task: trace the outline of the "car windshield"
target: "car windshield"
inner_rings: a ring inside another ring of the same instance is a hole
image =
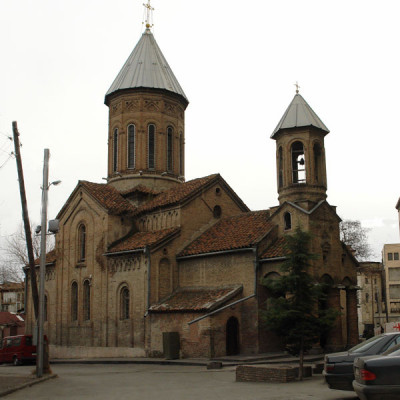
[[[390,348],[381,354],[386,355],[396,356],[400,356],[400,344],[398,344]]]
[[[378,342],[385,336],[381,334],[382,335],[375,336],[357,345],[350,349],[349,350],[350,353],[361,353],[366,351],[369,349]]]

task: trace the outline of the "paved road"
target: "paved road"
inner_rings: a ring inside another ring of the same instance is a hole
[[[96,365],[70,364],[68,365],[53,365],[52,370],[58,377],[25,389],[20,390],[5,397],[6,400],[17,399],[53,399],[62,400],[66,399],[125,400],[152,400],[156,399],[165,400],[225,400],[279,400],[304,399],[334,400],[357,399],[354,393],[330,390],[323,382],[322,377],[317,376],[302,382],[295,382],[287,384],[253,383],[235,382],[235,368],[225,368],[221,370],[208,370],[204,367],[165,365]],[[25,366],[19,367],[1,366],[0,373],[21,374],[29,374],[33,367]]]

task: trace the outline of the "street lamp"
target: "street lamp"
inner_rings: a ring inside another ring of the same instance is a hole
[[[41,233],[41,242],[40,265],[39,303],[38,331],[37,352],[37,367],[36,374],[38,378],[43,376],[44,346],[44,290],[46,258],[46,237],[47,215],[47,205],[48,191],[51,185],[57,185],[62,182],[58,180],[50,183],[49,184],[48,179],[49,149],[44,149],[43,183],[42,188],[42,196]]]

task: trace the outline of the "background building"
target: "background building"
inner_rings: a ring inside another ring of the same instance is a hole
[[[388,311],[388,322],[400,321],[400,257],[399,259],[400,251],[400,243],[395,244],[385,244],[382,251],[382,257],[386,283],[386,291]]]
[[[0,291],[1,311],[6,311],[14,313],[18,313],[24,310],[24,292],[25,284],[22,282],[6,282],[0,285]]]

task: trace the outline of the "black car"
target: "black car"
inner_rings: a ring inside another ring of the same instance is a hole
[[[355,358],[372,355],[377,355],[381,354],[397,344],[400,344],[400,332],[395,332],[391,333],[387,333],[376,336],[373,337],[344,352],[328,354],[325,357],[325,362],[323,374],[326,382],[331,389],[354,391],[352,383],[354,379],[353,364]]]
[[[400,399],[400,383],[399,379],[400,373],[400,346],[396,346],[396,350],[392,352],[388,351],[381,355],[358,358],[354,360],[354,373],[355,379],[353,382],[353,387],[358,396],[362,400],[389,400]]]

